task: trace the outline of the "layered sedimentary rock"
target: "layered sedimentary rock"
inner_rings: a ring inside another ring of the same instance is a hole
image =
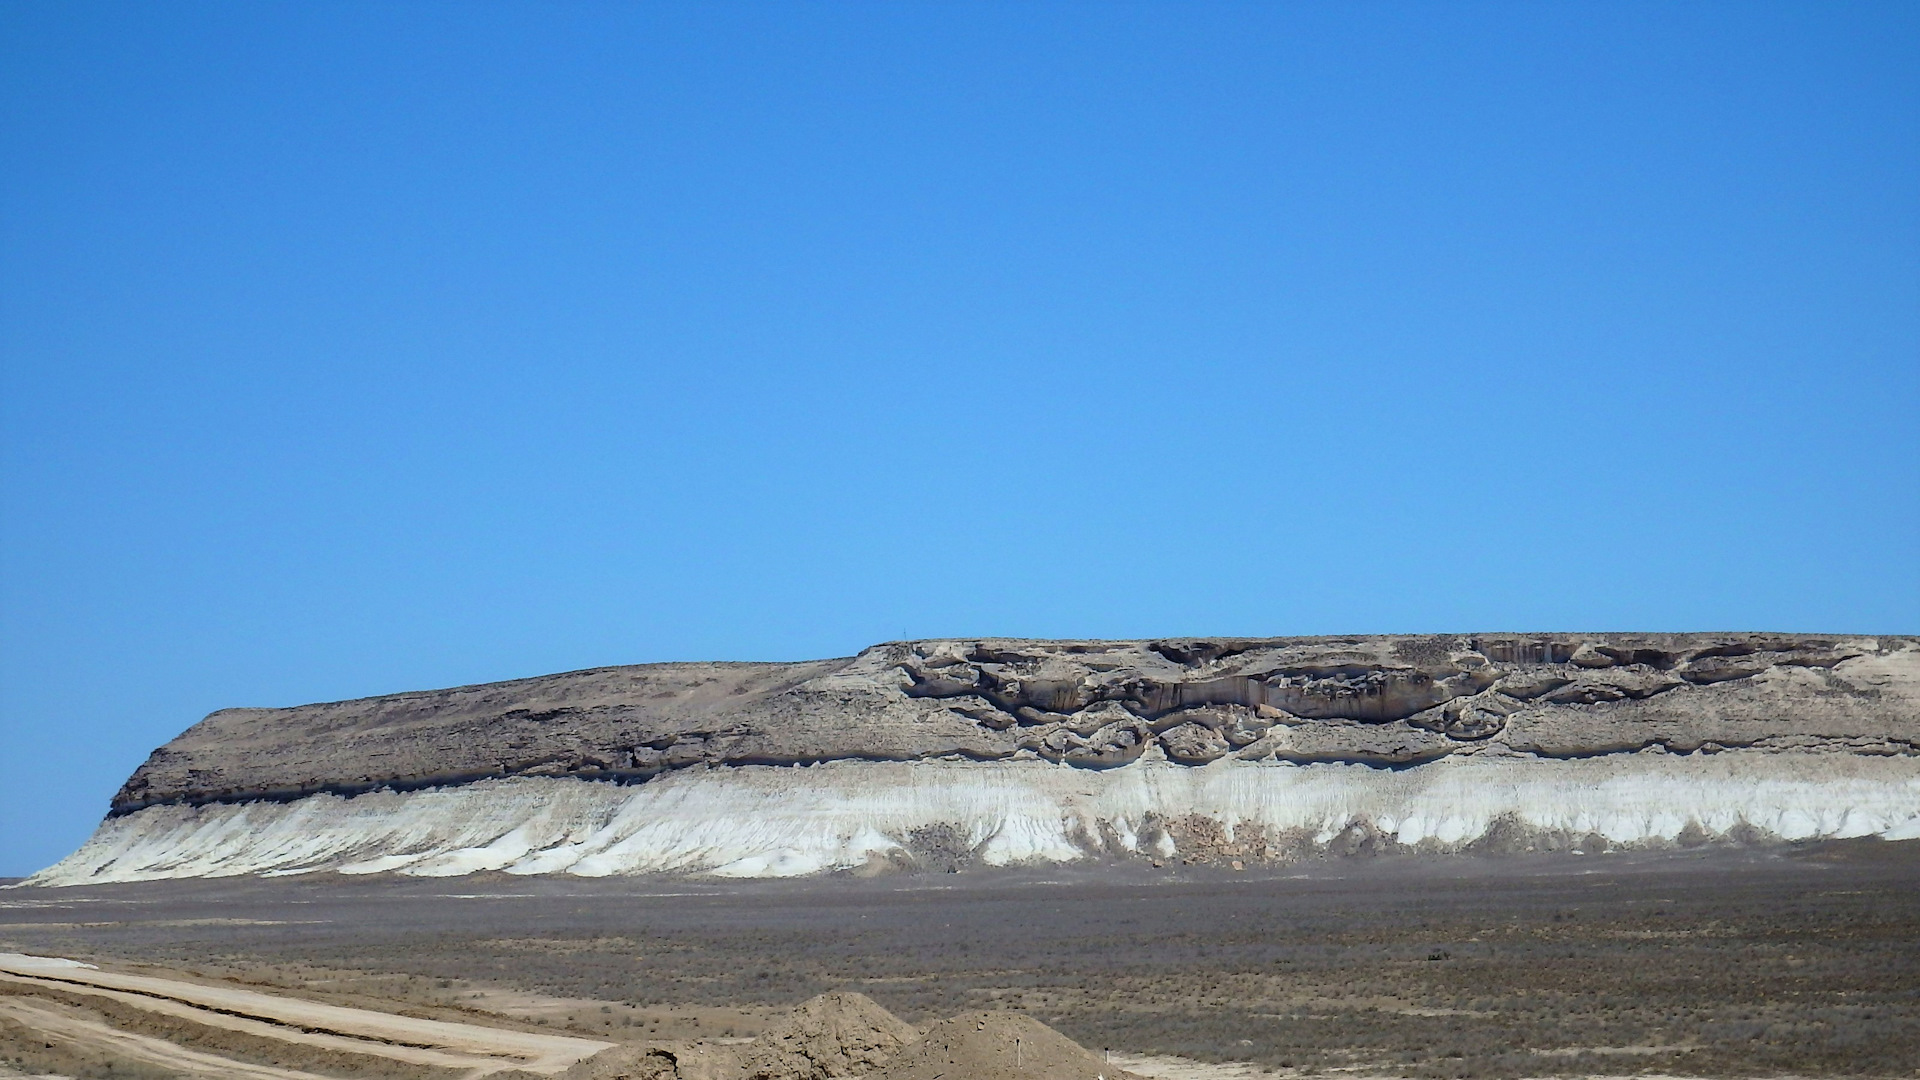
[[[788,664],[663,664],[599,669],[495,684],[284,709],[232,709],[213,714],[152,754],[115,797],[109,819],[89,845],[39,878],[46,882],[313,869],[793,873],[886,863],[950,866],[1109,854],[1195,859],[1224,849],[1263,859],[1355,846],[1458,850],[1500,834],[1558,846],[1903,834],[1920,815],[1920,638],[1598,634],[1055,642],[979,639],[884,643],[849,659]]]

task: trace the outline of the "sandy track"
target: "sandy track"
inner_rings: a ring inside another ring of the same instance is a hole
[[[509,1067],[555,1074],[613,1044],[596,1040],[423,1019],[302,1000],[232,987],[211,986],[151,976],[102,971],[61,959],[0,953],[0,975],[9,981],[107,997],[193,1022],[336,1050],[377,1055],[395,1060],[489,1072]],[[306,1076],[280,1071],[275,1076]]]
[[[317,1074],[244,1062],[188,1049],[158,1038],[118,1030],[100,1022],[70,1016],[57,1009],[15,998],[0,1000],[0,1016],[11,1018],[46,1036],[114,1052],[115,1056],[161,1066],[188,1075],[222,1080],[330,1080]]]
[[[274,1021],[262,1021],[141,994],[9,974],[0,974],[0,984],[45,988],[119,1001],[158,1015],[169,1016],[208,1026],[319,1048],[355,1054],[375,1055],[397,1061],[467,1070],[482,1075],[508,1067],[530,1068],[519,1060],[508,1061],[498,1057],[456,1053],[302,1029]]]

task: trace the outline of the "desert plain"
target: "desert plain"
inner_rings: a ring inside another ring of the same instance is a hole
[[[1112,1073],[1196,1080],[1278,1077],[1910,1076],[1920,1072],[1920,843],[1869,838],[1749,848],[1717,844],[1661,851],[1341,857],[1276,866],[1089,864],[871,876],[849,873],[784,880],[475,876],[447,879],[322,874],[0,890],[0,952],[86,962],[57,980],[0,974],[0,1069],[78,1077],[417,1077],[669,1074],[586,1069],[606,1045],[672,1048],[681,1077],[725,1077],[801,1003],[829,991],[857,991],[919,1031],[946,1018],[984,1013],[1035,1020],[1076,1042]],[[502,1033],[462,1047],[458,1031],[335,1030],[296,1009],[181,1002],[178,991],[103,994],[70,978],[146,977]],[[1031,1060],[1006,1075],[1049,1075]],[[522,1034],[560,1040],[552,1046],[515,1043]]]

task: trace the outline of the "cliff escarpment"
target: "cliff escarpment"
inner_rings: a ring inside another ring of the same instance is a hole
[[[1920,638],[1738,634],[1516,634],[1128,641],[934,640],[879,644],[852,658],[795,663],[673,663],[604,668],[476,686],[277,709],[229,709],[214,713],[153,753],[113,798],[116,817],[157,805],[198,805],[446,787],[514,776],[634,782],[689,768],[835,762],[1044,761],[1103,771],[1149,758],[1192,767],[1219,761],[1363,765],[1397,770],[1464,754],[1576,759],[1659,750],[1678,754],[1740,750],[1920,757]]]
[[[1231,866],[1382,853],[1563,852],[1579,855],[1713,843],[1755,845],[1850,837],[1920,838],[1920,638],[1737,634],[1493,634],[1112,642],[978,639],[888,642],[846,659],[787,664],[685,663],[606,668],[478,686],[283,709],[234,709],[215,713],[154,753],[119,792],[110,815],[83,847],[27,884],[64,885],[255,874],[697,874],[744,878],[1128,859]]]

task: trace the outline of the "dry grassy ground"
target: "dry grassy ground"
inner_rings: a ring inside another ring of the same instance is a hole
[[[1126,867],[885,879],[736,883],[478,878],[428,881],[307,878],[0,892],[0,949],[150,963],[251,980],[327,1001],[397,1003],[424,1016],[512,1018],[529,1027],[620,1038],[751,1037],[789,1005],[827,988],[856,987],[917,1023],[985,1006],[1025,1010],[1092,1048],[1220,1061],[1243,1060],[1298,1074],[1345,1068],[1427,1078],[1663,1073],[1706,1076],[1920,1075],[1920,845],[1860,841],[1772,853],[1709,849],[1653,855],[1337,860],[1264,876]]]

